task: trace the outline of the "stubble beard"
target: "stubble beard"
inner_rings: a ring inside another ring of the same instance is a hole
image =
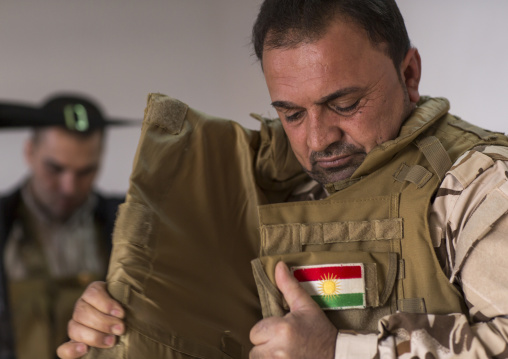
[[[366,156],[366,151],[349,143],[335,142],[329,146],[326,150],[319,152],[312,152],[310,156],[311,170],[304,168],[305,172],[313,179],[322,185],[336,182],[350,178],[355,171],[363,162]],[[319,165],[318,159],[332,158],[338,156],[342,157],[346,156],[350,156],[349,160],[346,164],[329,168],[324,168]]]

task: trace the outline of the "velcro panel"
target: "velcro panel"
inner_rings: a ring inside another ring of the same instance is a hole
[[[147,107],[145,111],[145,116],[144,123],[149,123],[157,126],[168,132],[169,134],[176,135],[181,132],[185,118],[188,109],[187,105],[177,100],[161,94],[149,94]]]
[[[398,310],[402,312],[411,313],[426,313],[426,309],[425,302],[423,298],[408,298],[404,299],[399,299],[398,302]]]

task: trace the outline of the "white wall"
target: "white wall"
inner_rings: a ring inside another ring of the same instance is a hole
[[[405,20],[412,43],[419,49],[422,58],[423,68],[421,87],[421,93],[447,97],[451,102],[451,112],[469,121],[486,128],[508,133],[508,115],[503,106],[508,97],[508,22],[506,18],[508,11],[508,2],[503,0],[480,1],[476,0],[429,0],[423,1],[397,0]]]
[[[147,93],[160,92],[180,99],[201,110],[219,116],[236,119],[248,127],[257,127],[256,122],[247,116],[251,111],[274,117],[261,72],[250,48],[250,30],[261,0],[0,0],[0,99],[38,103],[54,91],[73,90],[98,98],[109,116],[142,119]],[[474,0],[430,0],[422,1],[398,0],[413,42],[420,50],[423,62],[422,93],[449,97],[452,102],[452,112],[482,126],[508,133],[502,104],[508,95],[508,73],[506,69],[508,24],[504,15],[508,13],[508,2],[501,0],[485,2]],[[110,129],[108,136],[108,145],[97,187],[107,191],[125,191],[139,134],[139,126]],[[0,131],[0,191],[11,187],[25,172],[21,148],[28,133],[23,130]]]

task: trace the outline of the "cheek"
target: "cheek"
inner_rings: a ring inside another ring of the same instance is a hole
[[[355,138],[361,145],[367,153],[377,146],[396,137],[398,133],[398,128],[395,124],[391,113],[382,112],[375,115],[364,118],[355,130]]]
[[[93,173],[84,177],[79,180],[79,185],[83,192],[88,192],[91,188],[93,184],[96,174],[97,173]]]
[[[35,181],[39,182],[41,187],[45,187],[49,190],[56,188],[59,186],[59,176],[55,174],[45,171],[41,172]]]
[[[288,129],[284,126],[286,134],[289,140],[292,150],[297,158],[301,165],[308,169],[309,167],[309,151],[307,145],[305,133],[297,130],[288,128]]]
[[[358,117],[342,123],[343,141],[367,152],[367,153],[378,144],[378,139],[382,134],[377,126],[377,122],[367,114],[365,112],[361,113],[360,112]]]

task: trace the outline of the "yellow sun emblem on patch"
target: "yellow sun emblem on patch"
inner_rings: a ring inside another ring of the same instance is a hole
[[[323,296],[328,299],[340,294],[340,279],[333,274],[329,273],[324,275],[321,279],[318,287],[319,291],[319,294]]]

